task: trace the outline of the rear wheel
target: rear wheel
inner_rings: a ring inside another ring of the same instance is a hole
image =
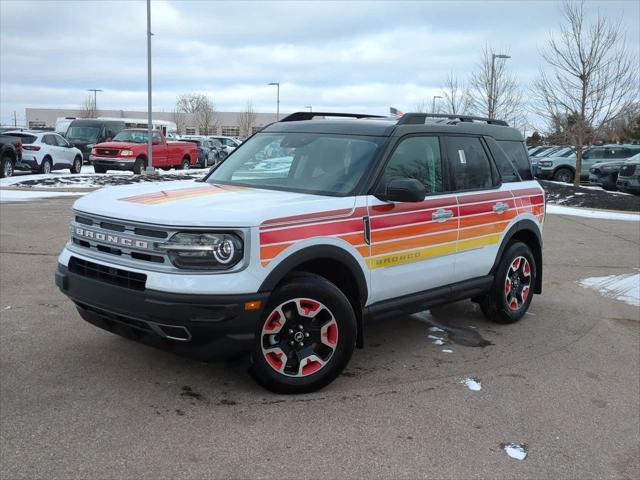
[[[134,164],[133,169],[134,174],[140,174],[144,171],[146,163],[144,158],[140,157],[139,157],[135,160]]]
[[[480,300],[481,309],[487,319],[494,322],[506,324],[515,322],[521,319],[529,308],[536,279],[536,272],[533,254],[528,246],[521,242],[514,242],[508,246],[503,255],[494,277],[494,283],[490,292]]]
[[[95,165],[94,166],[94,172],[99,174],[103,174],[106,173],[107,169],[105,166]]]
[[[356,318],[351,304],[340,289],[324,278],[309,274],[283,284],[272,294],[256,333],[256,340],[252,354],[252,376],[264,387],[277,393],[303,393],[317,390],[330,383],[342,372],[352,355],[356,339]]]
[[[574,174],[570,169],[566,168],[560,168],[554,173],[553,178],[556,181],[567,183],[572,183],[574,180]]]
[[[40,167],[40,173],[44,174],[48,174],[51,173],[52,167],[52,162],[50,158],[49,157],[45,157],[42,162],[41,166]]]
[[[181,169],[186,170],[188,170],[190,167],[190,163],[188,159],[186,158],[182,160]]]
[[[0,163],[0,178],[4,178],[13,176],[14,171],[14,167],[13,160],[8,155],[3,157]]]
[[[72,173],[77,174],[81,172],[82,164],[82,159],[80,156],[76,156],[78,157],[75,157],[74,161],[70,169]]]

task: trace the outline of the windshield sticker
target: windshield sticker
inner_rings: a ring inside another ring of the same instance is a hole
[[[187,199],[245,190],[250,187],[244,187],[225,185],[209,185],[199,187],[182,189],[168,190],[164,190],[148,194],[132,196],[118,199],[126,202],[150,205],[155,205]]]

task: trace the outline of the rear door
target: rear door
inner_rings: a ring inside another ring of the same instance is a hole
[[[399,203],[383,201],[371,194],[367,197],[370,232],[370,255],[367,261],[371,274],[371,300],[375,302],[435,288],[449,284],[453,280],[458,224],[458,210],[456,196],[448,191],[440,136],[432,135],[410,135],[399,140],[390,156],[375,191],[381,191],[389,180],[399,177],[417,179],[425,185],[427,195],[424,201],[413,203]]]
[[[168,155],[168,149],[167,145],[163,140],[162,136],[157,132],[152,132],[152,138],[154,142],[158,142],[160,143],[152,145],[153,159],[154,166],[169,166]]]
[[[62,148],[59,147],[54,134],[45,134],[42,139],[42,143],[44,143],[46,151],[52,159],[52,167],[58,165],[66,163],[63,156],[61,152]]]
[[[72,165],[74,158],[75,154],[69,143],[63,138],[59,135],[55,133],[54,137],[57,143],[59,151],[59,162],[69,165]]]

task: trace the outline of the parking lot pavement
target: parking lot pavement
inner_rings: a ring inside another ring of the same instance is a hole
[[[343,376],[321,392],[296,397],[278,396],[263,391],[246,376],[244,363],[202,364],[140,345],[87,325],[52,282],[56,258],[68,235],[70,199],[55,199],[23,204],[0,205],[0,477],[5,478],[244,478],[248,477],[315,478],[359,477],[364,478],[639,478],[640,321],[638,308],[600,295],[577,284],[582,278],[636,272],[640,264],[640,231],[637,223],[549,215],[546,226],[544,295],[535,297],[529,314],[518,324],[505,326],[488,324],[469,301],[435,309],[429,319],[449,331],[450,340],[440,347],[432,343],[424,322],[410,316],[366,326],[366,349],[357,351]],[[526,444],[529,456],[521,461],[507,457],[500,444],[511,442]],[[472,391],[460,382],[472,376],[480,382],[482,390]]]

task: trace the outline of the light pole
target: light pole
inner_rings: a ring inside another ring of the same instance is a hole
[[[152,149],[153,142],[152,135],[152,81],[151,58],[151,38],[152,34],[151,29],[151,5],[150,0],[147,0],[147,60],[148,94],[148,137],[147,154],[148,162],[146,170],[148,172],[153,172],[154,170],[153,166]]]
[[[495,114],[496,101],[495,88],[495,62],[496,58],[505,59],[512,58],[508,55],[504,54],[496,54],[492,53],[492,57],[490,77],[490,88],[489,97],[488,114],[489,118],[494,118]]]
[[[278,82],[272,82],[267,85],[272,86],[276,86],[277,88],[277,121],[279,121],[279,113],[280,95],[279,97],[280,83]]]
[[[94,94],[94,100],[93,105],[94,111],[97,115],[97,92],[103,92],[103,90],[101,89],[88,89],[87,91],[93,92]]]
[[[306,106],[303,108],[308,108],[310,113],[311,111],[312,113],[312,106]]]
[[[436,99],[440,99],[444,97],[438,95],[434,95],[432,99],[432,113],[436,113],[435,109]]]

